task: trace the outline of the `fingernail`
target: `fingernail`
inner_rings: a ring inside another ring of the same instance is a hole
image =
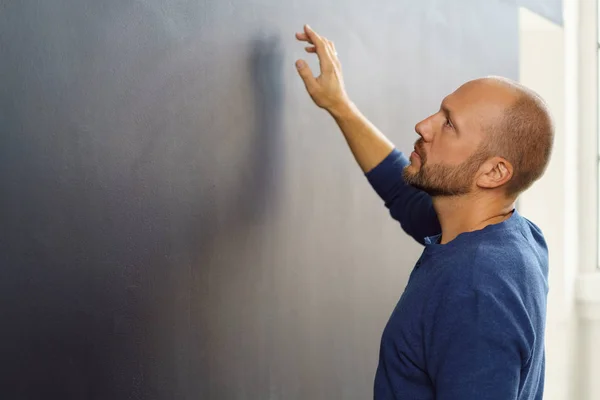
[[[304,62],[301,60],[300,60],[296,62],[296,66],[299,70],[300,69],[304,67]]]

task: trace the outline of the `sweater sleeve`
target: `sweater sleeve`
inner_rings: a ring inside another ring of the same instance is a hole
[[[405,155],[395,148],[380,164],[366,174],[368,181],[379,196],[384,202],[392,217],[399,222],[404,231],[423,245],[425,237],[439,234],[441,230],[438,218],[433,206],[431,197],[426,193],[407,184],[402,177],[403,169],[410,163]]]
[[[441,400],[463,399],[492,400],[509,400],[518,398],[522,366],[529,362],[533,345],[528,337],[527,328],[531,323],[523,317],[522,303],[510,299],[501,294],[497,294],[471,289],[467,291],[458,291],[445,297],[434,313],[427,333],[429,358],[427,367],[429,375],[435,387],[436,399]]]

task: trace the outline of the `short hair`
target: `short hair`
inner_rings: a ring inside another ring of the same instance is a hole
[[[499,156],[504,158],[513,165],[513,176],[507,184],[506,191],[507,196],[517,196],[528,188],[543,175],[549,163],[554,141],[554,126],[551,115],[546,103],[537,93],[522,85],[502,77],[488,77],[491,79],[511,89],[516,95],[516,100],[505,111],[501,119],[493,124],[490,137],[486,140],[484,145],[490,156]]]

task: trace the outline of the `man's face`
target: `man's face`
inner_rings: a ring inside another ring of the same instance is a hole
[[[488,156],[481,146],[485,138],[485,129],[495,122],[501,115],[511,98],[506,92],[488,83],[468,82],[443,100],[440,111],[417,124],[415,130],[421,137],[415,144],[415,149],[410,158],[411,164],[404,169],[404,178],[406,182],[434,196],[452,196],[470,193],[474,189],[475,179],[479,168]]]

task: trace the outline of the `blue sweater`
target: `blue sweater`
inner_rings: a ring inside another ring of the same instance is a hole
[[[402,178],[402,170],[409,162],[401,152],[394,150],[385,160],[365,176],[403,229],[425,247],[410,276],[408,283],[383,332],[380,347],[380,357],[374,384],[374,399],[429,400],[479,400],[542,399],[545,361],[544,335],[547,293],[548,256],[547,247],[540,229],[515,211],[509,219],[477,231],[463,233],[447,244],[438,244],[441,229],[429,195],[406,184]]]

